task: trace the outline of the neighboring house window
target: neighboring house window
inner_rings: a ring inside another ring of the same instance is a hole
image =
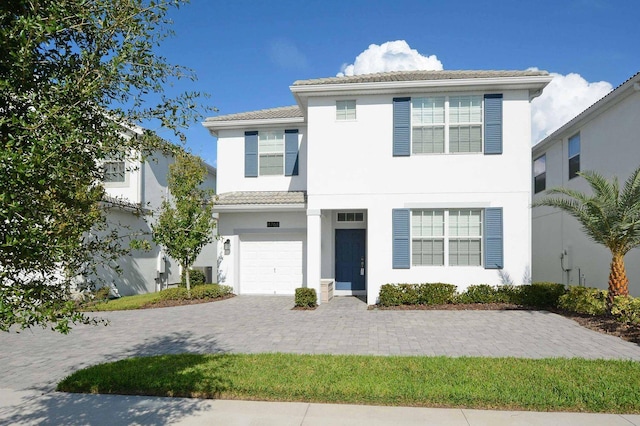
[[[577,176],[577,174],[580,170],[580,135],[579,133],[569,138],[568,159],[568,164],[569,174],[568,178],[571,179]]]
[[[392,268],[397,269],[409,269],[413,266],[482,266],[486,269],[502,269],[504,265],[503,209],[499,207],[490,207],[483,209],[413,209],[401,208],[392,210]]]
[[[453,153],[480,153],[491,154],[502,154],[502,94],[491,95],[438,96],[411,98],[394,98],[394,156],[407,156],[411,154]]]
[[[535,159],[533,164],[534,186],[534,193],[538,193],[546,189],[546,154],[545,154]]]
[[[345,212],[343,213],[339,213],[337,214],[337,218],[338,222],[362,222],[364,219],[364,214],[362,213]]]
[[[299,134],[298,129],[287,129],[283,131],[245,131],[245,137],[244,146],[245,152],[244,173],[245,177],[257,177],[263,175],[273,175],[298,176]]]
[[[342,121],[349,120],[356,120],[356,100],[342,100],[340,101],[336,101],[336,120]]]
[[[284,175],[284,131],[260,131],[258,137],[259,169],[259,175]]]
[[[103,181],[106,183],[124,183],[126,180],[126,176],[125,161],[106,161],[103,166],[104,172],[104,176]]]
[[[448,266],[480,266],[482,257],[481,247],[482,243],[482,210],[458,209],[454,210],[412,210],[412,265],[417,266],[444,266],[446,258]]]

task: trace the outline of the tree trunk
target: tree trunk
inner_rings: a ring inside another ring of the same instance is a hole
[[[608,285],[608,298],[609,306],[613,305],[614,296],[628,296],[628,281],[624,261],[624,254],[617,253],[613,253],[613,256],[611,264]]]
[[[185,268],[186,287],[187,291],[187,295],[189,299],[191,298],[190,287],[190,272],[189,268]]]

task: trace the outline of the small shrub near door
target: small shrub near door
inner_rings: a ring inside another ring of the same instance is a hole
[[[295,288],[295,307],[310,308],[317,306],[317,295],[315,289],[311,288]]]
[[[456,297],[456,303],[470,304],[471,303],[495,303],[503,300],[499,300],[500,296],[497,289],[490,285],[484,284],[472,285],[467,288],[466,291]]]
[[[451,303],[455,297],[456,289],[455,285],[440,283],[425,283],[423,284],[386,284],[382,286],[379,295],[379,304],[382,306],[415,305],[434,305]]]

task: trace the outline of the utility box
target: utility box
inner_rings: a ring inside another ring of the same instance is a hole
[[[334,286],[334,280],[330,279],[322,279],[321,282],[321,303],[327,303],[332,300],[333,296]]]

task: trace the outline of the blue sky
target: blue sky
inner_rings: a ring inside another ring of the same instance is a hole
[[[334,76],[359,56],[369,64],[356,73],[380,71],[390,61],[396,64],[408,63],[409,67],[423,56],[447,69],[525,69],[534,67],[558,74],[535,108],[539,112],[534,118],[538,131],[533,137],[537,139],[561,124],[552,121],[568,120],[610,90],[640,70],[640,2],[628,0],[538,0],[534,1],[478,0],[441,1],[285,0],[256,1],[242,0],[193,0],[190,4],[170,13],[176,36],[165,41],[159,50],[170,62],[193,68],[199,79],[195,82],[180,82],[168,91],[194,90],[208,92],[212,97],[205,101],[224,114],[295,104],[288,87],[296,80]],[[212,165],[216,163],[215,140],[198,122],[187,130],[188,146]],[[405,41],[398,44],[384,44],[392,41]],[[373,44],[383,47],[367,50]]]

